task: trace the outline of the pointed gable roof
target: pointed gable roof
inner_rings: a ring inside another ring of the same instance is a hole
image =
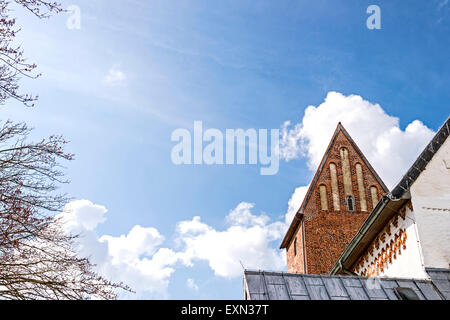
[[[286,234],[279,249],[287,248],[287,247],[299,224],[301,220],[303,215],[303,211],[311,196],[314,189],[316,183],[322,171],[331,150],[340,132],[342,133],[360,157],[384,191],[388,194],[389,190],[370,164],[362,152],[354,141],[343,126],[339,121],[329,144],[320,163],[316,172],[309,186],[308,190],[300,207],[296,213]]]

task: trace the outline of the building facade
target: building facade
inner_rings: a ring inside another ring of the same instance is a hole
[[[400,182],[391,192],[382,198],[363,225],[361,231],[344,251],[332,270],[334,274],[346,272],[346,270],[365,277],[377,276],[384,277],[399,277],[419,279],[429,279],[429,269],[450,269],[450,138],[450,117],[440,129],[433,139],[419,156]]]
[[[303,203],[294,218],[281,246],[287,250],[287,272],[300,273],[328,274],[336,261],[378,202],[382,195],[388,192],[387,188],[343,126],[339,123],[308,190]]]
[[[389,192],[343,127],[339,124],[302,204],[293,221],[281,245],[287,252],[288,273],[280,273],[245,270],[244,275],[244,299],[321,300],[337,299],[342,300],[450,300],[450,138],[450,117],[444,124],[395,187]]]

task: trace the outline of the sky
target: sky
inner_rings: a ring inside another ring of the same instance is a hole
[[[63,134],[70,143],[66,150],[76,154],[75,161],[65,164],[71,183],[60,188],[73,198],[62,215],[66,218],[68,232],[82,233],[77,250],[97,264],[98,272],[113,280],[126,282],[137,293],[121,294],[121,298],[144,299],[242,299],[242,268],[286,271],[285,254],[278,248],[338,122],[342,123],[390,189],[395,185],[449,115],[450,84],[450,5],[447,0],[411,1],[320,0],[312,1],[204,1],[60,0],[64,8],[79,8],[79,28],[72,28],[75,11],[40,20],[16,6],[12,12],[21,28],[18,38],[30,62],[36,62],[43,76],[37,80],[23,79],[20,85],[24,91],[39,94],[37,106],[29,109],[12,100],[0,107],[1,120],[25,121],[34,128],[33,137],[37,139],[54,134]],[[275,175],[260,175],[260,165],[175,165],[171,159],[173,131],[179,128],[193,131],[194,121],[202,121],[204,129],[280,129],[280,168]],[[380,6],[381,29],[368,29],[366,23],[371,14],[365,11],[371,4]]]

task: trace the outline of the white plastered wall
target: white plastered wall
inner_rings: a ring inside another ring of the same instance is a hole
[[[385,234],[385,241],[379,244],[379,250],[374,250],[372,255],[369,255],[368,260],[357,272],[359,275],[363,269],[370,269],[370,267],[378,257],[382,249],[387,247],[392,241],[395,241],[395,235],[400,233],[402,229],[405,230],[407,235],[406,242],[405,240],[406,249],[401,248],[401,252],[396,254],[396,258],[392,258],[391,263],[384,264],[383,273],[379,269],[377,276],[383,277],[404,278],[425,279],[429,278],[424,268],[420,245],[418,237],[417,224],[416,226],[414,212],[407,208],[405,214],[405,220],[398,216],[398,223],[396,228],[390,221],[390,231],[391,235],[387,235],[384,230],[381,232]]]
[[[414,214],[417,222],[417,226],[425,267],[444,268],[450,268],[450,137],[446,140],[410,188],[412,202],[414,210]]]
[[[419,239],[418,238],[417,225],[415,221],[415,213],[408,208],[407,207],[406,212],[405,220],[399,218],[399,225],[398,229],[405,229],[407,234],[406,245],[406,249],[402,249],[401,254],[397,255],[397,258],[392,260],[392,263],[387,265],[381,276],[388,277],[403,278],[426,279],[428,276],[424,269],[423,260]]]

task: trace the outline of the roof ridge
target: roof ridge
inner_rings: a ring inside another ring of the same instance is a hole
[[[366,277],[355,275],[327,274],[313,274],[297,273],[293,273],[278,271],[251,270],[245,270],[243,274],[263,274],[263,273],[267,276],[273,275],[286,276],[288,277],[293,276],[303,277],[326,278],[324,279],[330,278],[353,279],[357,278],[360,279],[378,279],[388,281],[407,281],[428,282],[426,283],[432,282],[432,279],[421,278],[409,277],[381,277],[383,276]],[[434,271],[437,272],[445,272],[450,273],[450,269],[441,268],[437,270],[428,270],[432,272]]]
[[[399,199],[408,191],[410,187],[415,181],[420,174],[438,151],[442,145],[447,139],[450,135],[450,115],[445,122],[441,126],[430,141],[416,159],[406,172],[398,183],[392,190],[388,195],[391,199]]]

